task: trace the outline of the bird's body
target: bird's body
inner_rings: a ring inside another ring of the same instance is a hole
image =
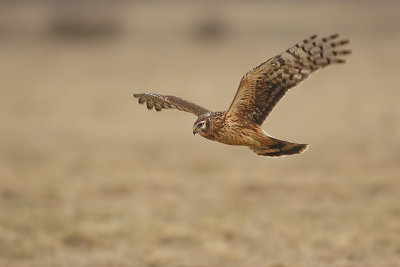
[[[193,124],[196,125],[202,121],[206,122],[206,129],[198,133],[209,140],[220,142],[229,145],[248,146],[259,155],[274,156],[280,156],[288,153],[293,154],[299,153],[307,148],[307,144],[297,144],[279,140],[270,136],[263,130],[261,126],[248,119],[230,115],[228,112],[216,112],[212,113],[207,113],[199,117],[198,120]],[[209,122],[211,119],[212,123]]]
[[[229,118],[226,112],[216,112],[214,113],[205,114],[208,116],[200,117],[198,120],[200,121],[205,118],[213,120],[213,123],[209,126],[208,131],[200,131],[199,134],[208,139],[214,141],[220,142],[229,145],[243,145],[247,146],[256,144],[254,133],[258,133],[259,127],[250,122],[246,120],[236,120],[236,118]]]
[[[270,156],[278,156],[296,154],[300,153],[307,149],[308,145],[287,142],[271,137],[262,129],[261,125],[277,103],[287,91],[308,77],[310,73],[332,63],[344,63],[345,60],[338,57],[350,54],[351,50],[338,50],[337,48],[349,43],[349,40],[335,41],[339,34],[335,34],[318,40],[316,35],[304,40],[280,54],[264,62],[246,74],[242,79],[232,103],[227,111],[219,112],[213,112],[175,96],[166,96],[149,93],[134,93],[135,97],[139,98],[139,103],[146,103],[149,110],[154,107],[157,111],[173,108],[195,114],[199,117],[194,124],[193,131],[208,139],[230,145],[236,145],[247,146],[259,155]]]

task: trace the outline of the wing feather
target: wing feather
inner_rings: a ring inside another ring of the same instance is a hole
[[[202,107],[190,102],[174,96],[168,96],[160,95],[152,93],[134,93],[133,96],[137,98],[139,103],[142,104],[146,103],[147,108],[150,110],[154,108],[156,111],[160,111],[163,109],[176,109],[192,113],[199,116],[210,111]]]
[[[260,125],[261,125],[277,103],[285,94],[287,90],[295,86],[304,80],[313,72],[332,63],[344,63],[345,61],[342,57],[351,53],[351,50],[339,49],[343,46],[349,43],[349,40],[343,40],[337,41],[339,34],[334,34],[326,37],[318,39],[316,34],[291,47],[284,52],[264,62],[246,74],[242,79],[233,101],[227,113],[243,116]]]

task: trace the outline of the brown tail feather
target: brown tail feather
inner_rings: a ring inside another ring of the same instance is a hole
[[[301,153],[308,149],[308,145],[306,144],[302,144],[292,143],[270,137],[267,138],[270,138],[269,143],[271,144],[264,146],[252,146],[249,148],[259,155],[274,157],[297,154]]]

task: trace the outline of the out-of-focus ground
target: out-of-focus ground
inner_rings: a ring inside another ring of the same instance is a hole
[[[69,1],[38,4],[1,2],[0,11],[0,266],[256,266],[285,267],[289,266],[388,267],[400,266],[400,110],[399,106],[400,6],[398,2],[348,1],[300,2],[226,2],[127,2],[115,4]],[[311,144],[310,149],[302,155],[273,159],[258,156],[247,148],[226,146],[191,134],[194,116],[178,111],[149,112],[132,98],[133,90],[177,95],[215,110],[224,110],[229,106],[242,75],[255,66],[312,34],[328,35],[336,32],[350,39],[353,52],[346,65],[328,67],[289,92],[267,119],[264,129],[280,139]]]

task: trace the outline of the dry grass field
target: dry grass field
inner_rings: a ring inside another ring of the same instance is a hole
[[[329,1],[319,2],[211,2],[150,2],[143,1],[109,6],[45,4],[0,4],[0,267],[38,266],[195,267],[231,266],[236,267],[264,266],[269,267],[400,267],[400,89],[398,84],[400,65],[400,6],[398,2]],[[328,67],[289,92],[267,119],[264,129],[277,138],[312,145],[305,154],[275,159],[258,156],[247,148],[226,146],[191,134],[195,116],[177,111],[150,112],[131,97],[134,90],[178,95],[214,110],[224,110],[229,106],[241,78],[247,71],[311,34],[329,35],[335,31],[350,39],[353,52],[346,65]]]

